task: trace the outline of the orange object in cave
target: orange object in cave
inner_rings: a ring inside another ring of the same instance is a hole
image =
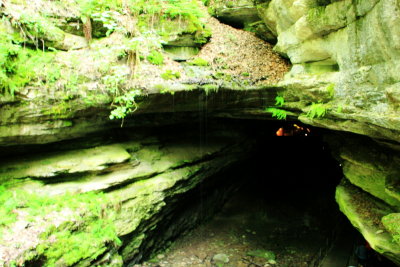
[[[277,132],[276,131],[276,136],[283,136],[284,132],[283,128],[279,128]]]
[[[294,124],[290,126],[290,129],[286,129],[282,127],[277,130],[276,132],[276,136],[308,136],[309,133],[311,133],[310,129],[309,129],[305,127],[298,126],[297,124]]]

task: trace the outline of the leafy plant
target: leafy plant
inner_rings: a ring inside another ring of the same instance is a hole
[[[276,108],[266,108],[265,111],[268,112],[272,113],[272,117],[276,117],[277,119],[282,120],[286,119],[287,115],[287,111],[282,109]],[[284,105],[284,101],[285,102],[283,97],[278,95],[278,96],[275,97],[275,106],[280,107],[281,107]]]
[[[92,14],[111,10],[119,11],[122,7],[122,3],[121,0],[81,0],[76,2],[79,4],[80,10],[82,15],[86,16],[91,17]]]
[[[117,30],[122,31],[123,29],[122,27],[118,25],[117,20],[116,18],[121,15],[120,13],[116,11],[107,10],[101,12],[95,13],[94,12],[91,16],[95,22],[96,21],[102,22],[103,26],[107,29],[106,36],[108,36],[113,32]]]
[[[320,118],[326,115],[327,111],[326,107],[321,103],[315,103],[313,102],[311,106],[309,111],[307,112],[306,116],[312,119],[315,118]]]
[[[382,218],[382,223],[384,226],[389,232],[393,237],[393,240],[400,245],[400,213],[392,213],[388,215],[387,215]]]
[[[271,112],[272,113],[272,117],[275,117],[280,120],[285,120],[287,116],[287,111],[283,110],[284,109],[272,108],[268,108],[264,111],[269,112]]]
[[[126,66],[113,66],[112,68],[111,66],[112,73],[103,77],[103,82],[105,85],[108,91],[109,91],[116,96],[119,95],[120,88],[121,86],[126,80],[129,74],[129,71]]]
[[[16,63],[18,59],[20,53],[21,47],[12,43],[11,39],[6,35],[0,35],[0,94],[9,94],[13,96],[15,91],[18,89],[16,85],[11,82],[11,77],[17,73],[17,68]]]
[[[163,55],[159,52],[155,50],[152,50],[148,56],[147,55],[147,60],[151,63],[155,65],[162,65],[164,63],[164,59]]]
[[[329,84],[326,88],[326,89],[330,97],[333,97],[334,95],[335,84],[333,83]]]
[[[285,102],[284,97],[278,95],[278,96],[275,97],[275,105],[281,107],[283,106]]]
[[[60,77],[59,69],[52,62],[56,53],[51,52],[33,51],[29,49],[21,47],[19,43],[13,41],[11,36],[0,33],[0,95],[9,95],[14,96],[14,93],[18,91],[32,81],[35,80],[39,81],[45,77],[46,83],[52,83]]]
[[[135,101],[136,97],[141,95],[141,91],[137,89],[135,89],[115,98],[113,105],[117,107],[115,109],[111,111],[110,119],[123,119],[125,118],[127,114],[131,113],[137,110],[138,107]]]

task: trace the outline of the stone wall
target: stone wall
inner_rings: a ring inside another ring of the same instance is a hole
[[[400,134],[399,86],[400,76],[399,64],[400,56],[399,48],[400,28],[400,1],[389,0],[349,1],[319,1],[297,0],[272,0],[271,2],[258,5],[259,14],[269,28],[277,35],[278,41],[274,50],[287,56],[294,66],[281,85],[289,90],[285,95],[287,99],[287,108],[299,109],[305,112],[310,110],[312,102],[321,102],[327,110],[327,116],[317,119],[311,119],[303,114],[298,118],[306,123],[331,129],[353,132],[376,138],[390,139],[398,142]]]

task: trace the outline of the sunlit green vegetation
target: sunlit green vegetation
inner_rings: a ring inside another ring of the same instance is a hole
[[[105,250],[107,246],[119,246],[121,242],[118,238],[112,222],[115,211],[114,205],[106,196],[100,193],[88,193],[75,195],[69,194],[58,196],[43,196],[18,190],[10,190],[2,186],[0,189],[0,229],[2,234],[5,234],[4,230],[9,229],[17,219],[29,221],[33,223],[39,221],[40,226],[46,226],[46,230],[40,235],[43,240],[36,249],[36,254],[31,257],[35,258],[37,254],[43,255],[47,258],[48,266],[55,266],[61,262],[69,266],[77,262],[82,259],[94,259]],[[45,225],[45,221],[41,221],[45,217],[50,214],[54,217],[60,217],[64,219],[64,223],[57,227],[51,224]],[[48,241],[51,235],[53,242]],[[20,213],[25,215],[18,217]]]
[[[190,61],[188,61],[189,66],[190,65],[197,66],[208,66],[209,64],[210,63],[206,60],[202,58],[198,57]]]

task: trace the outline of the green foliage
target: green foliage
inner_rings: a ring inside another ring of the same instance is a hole
[[[179,79],[181,76],[182,75],[178,72],[175,72],[171,70],[166,70],[165,72],[161,74],[161,77],[165,80]]]
[[[312,104],[309,111],[307,112],[306,116],[312,119],[315,118],[320,118],[326,115],[327,111],[327,110],[324,104],[320,103],[312,103]]]
[[[257,32],[258,27],[261,27],[259,26],[265,23],[262,21],[257,21],[255,22],[249,23],[245,23],[244,28],[245,31],[253,32]]]
[[[0,35],[0,94],[9,94],[13,96],[14,92],[18,90],[19,85],[12,82],[12,76],[17,73],[17,65],[21,49],[22,48],[18,45],[13,44],[11,38],[7,35]]]
[[[162,65],[164,63],[164,59],[163,54],[155,50],[152,50],[148,56],[147,55],[147,60],[151,63],[155,65]]]
[[[284,97],[278,95],[278,96],[275,97],[275,105],[281,107],[284,105],[285,101],[284,102]]]
[[[59,67],[55,67],[55,64],[50,64],[54,57],[54,53],[50,52],[34,51],[21,47],[21,45],[12,41],[12,37],[4,34],[0,34],[0,94],[7,94],[12,96],[18,91],[34,79],[38,79],[40,72],[49,71],[48,73],[43,73],[46,78],[46,82],[54,82],[61,76]]]
[[[167,86],[163,84],[158,84],[154,86],[154,88],[159,90],[160,94],[169,94],[174,95],[175,93],[176,92],[172,90]]]
[[[16,213],[15,215],[12,211],[17,207],[18,207],[19,203],[13,196],[12,192],[8,191],[4,186],[1,186],[0,189],[0,229],[4,226],[8,225],[16,221]]]
[[[328,92],[330,97],[333,97],[334,95],[335,84],[333,83],[329,84],[326,88],[327,92]]]
[[[90,220],[86,225],[82,225],[80,229],[72,229],[75,231],[65,230],[59,231],[59,230],[52,228],[43,236],[46,238],[53,237],[56,241],[52,243],[48,242],[43,243],[37,247],[37,252],[42,255],[46,256],[48,266],[58,266],[62,262],[69,266],[73,265],[82,259],[89,259],[94,260],[106,250],[107,244],[111,243],[116,246],[122,245],[116,234],[115,229],[110,221],[102,219],[98,216],[93,216],[90,218],[86,217],[85,220]]]
[[[127,83],[127,80],[129,76],[129,69],[125,66],[115,66],[111,68],[112,74],[107,75],[103,77],[103,81],[107,89],[110,93],[114,95],[112,106],[113,108],[109,116],[110,120],[118,119],[122,119],[121,128],[123,124],[123,120],[127,115],[136,111],[138,107],[136,103],[136,98],[141,95],[141,91],[137,89],[130,90],[126,92],[123,91],[123,85]]]
[[[77,262],[81,259],[89,258],[94,259],[105,250],[106,244],[112,244],[118,247],[121,243],[117,236],[112,222],[113,212],[105,213],[105,207],[110,211],[114,211],[114,206],[106,206],[110,201],[106,196],[101,193],[93,193],[93,192],[75,195],[69,194],[58,196],[42,196],[25,192],[21,190],[9,190],[1,185],[0,190],[0,229],[3,230],[16,221],[17,210],[23,210],[24,214],[28,214],[26,219],[36,220],[38,216],[42,218],[51,213],[56,212],[63,212],[66,210],[72,210],[74,215],[65,223],[57,228],[53,226],[47,229],[42,238],[46,241],[37,247],[37,252],[44,255],[47,259],[48,266],[55,266],[61,261],[65,263],[69,266]],[[47,241],[49,236],[53,236],[55,241],[51,242]]]
[[[382,222],[384,226],[389,232],[393,237],[394,242],[395,242],[400,245],[400,213],[393,213],[388,215],[387,215],[382,218]]]
[[[203,27],[205,28],[198,28],[196,29],[197,31],[195,35],[195,43],[199,44],[203,44],[207,43],[209,39],[212,35],[212,30],[207,27]]]
[[[285,120],[287,116],[287,112],[285,110],[276,108],[268,108],[264,111],[269,112],[273,113],[272,114],[272,117],[275,117],[280,120]]]
[[[113,120],[114,119],[124,119],[129,113],[133,113],[138,107],[136,102],[136,98],[141,95],[141,91],[137,89],[135,89],[115,98],[114,101],[113,105],[116,106],[111,112],[109,118]]]
[[[123,27],[119,26],[116,18],[121,15],[120,13],[116,11],[107,10],[105,11],[100,12],[96,13],[94,13],[90,16],[92,17],[94,21],[98,21],[102,22],[103,26],[107,29],[106,36],[108,36],[113,32],[117,30],[119,31],[123,31]]]
[[[138,27],[147,30],[151,29],[155,20],[172,19],[184,19],[189,22],[187,29],[187,32],[193,33],[196,32],[196,41],[201,43],[205,41],[203,36],[210,36],[211,32],[209,32],[204,28],[204,24],[200,20],[204,15],[195,0],[130,0],[124,1],[124,5],[129,9],[123,9],[122,0],[102,0],[98,1],[94,0],[80,0],[79,4],[82,17],[90,17],[97,21],[101,21],[104,26],[108,28],[108,33],[120,29],[116,19],[119,15],[128,10],[138,19]]]
[[[199,57],[196,58],[190,61],[188,61],[188,64],[194,66],[208,66],[209,64],[210,63],[206,60]]]
[[[129,74],[129,69],[125,66],[114,66],[110,68],[112,73],[103,77],[103,82],[109,92],[110,92],[114,95],[118,95],[119,94],[121,85],[126,81]]]
[[[287,111],[279,108],[267,108],[266,107],[265,112],[269,112],[272,113],[272,117],[274,117],[278,119],[279,120],[285,120],[287,116]],[[283,97],[279,95],[278,94],[275,98],[275,106],[280,107],[282,107],[283,106],[285,102]]]
[[[119,11],[122,7],[122,1],[120,0],[80,0],[76,2],[79,4],[80,10],[82,15],[90,17],[91,15],[95,13],[113,10],[115,11]]]
[[[140,14],[142,21],[148,18],[154,20],[154,17],[157,17],[167,19],[184,18],[190,22],[194,32],[198,29],[202,29],[203,25],[199,19],[204,16],[197,3],[195,0],[151,0],[147,1],[143,0],[129,0],[128,5],[133,14]]]

